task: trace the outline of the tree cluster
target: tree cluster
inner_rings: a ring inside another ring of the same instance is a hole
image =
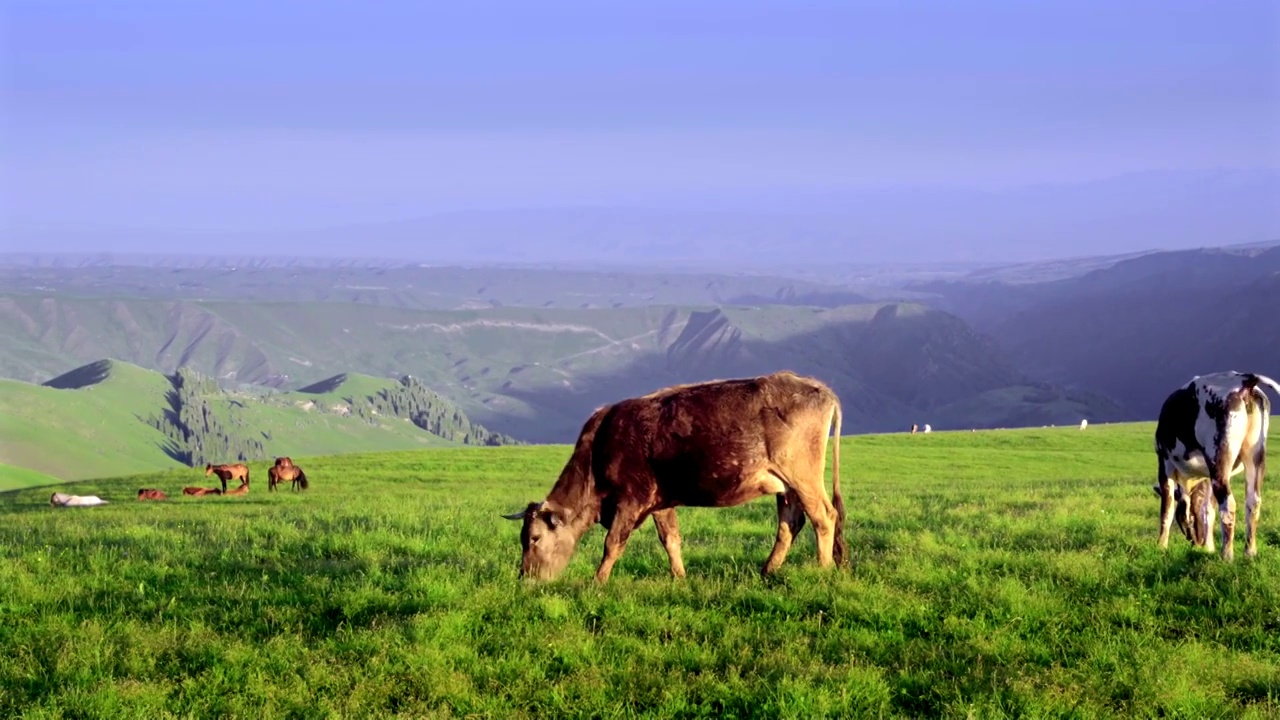
[[[219,414],[208,400],[221,394],[215,381],[185,368],[180,368],[169,377],[172,388],[166,395],[170,406],[159,415],[153,415],[147,420],[148,424],[165,434],[172,445],[167,449],[171,456],[193,467],[198,467],[210,463],[242,462],[265,459],[269,456],[262,442],[243,420],[230,413]]]

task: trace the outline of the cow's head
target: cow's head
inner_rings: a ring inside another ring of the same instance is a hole
[[[552,507],[544,502],[531,502],[523,511],[501,516],[507,519],[523,521],[521,534],[522,556],[520,568],[520,577],[527,577],[539,580],[551,580],[558,576],[568,563],[576,547],[579,538],[568,525],[564,510]]]

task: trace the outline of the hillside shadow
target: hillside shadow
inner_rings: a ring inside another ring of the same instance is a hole
[[[573,375],[572,389],[557,386],[505,387],[501,394],[522,401],[539,412],[531,418],[517,420],[496,416],[483,420],[486,426],[532,442],[573,442],[587,416],[601,405],[675,384],[765,374],[786,369],[817,378],[831,386],[843,402],[843,434],[896,431],[932,421],[934,430],[1011,427],[1010,418],[1035,419],[1034,424],[1076,424],[1081,419],[1076,412],[1057,411],[1049,401],[1040,405],[1040,415],[1028,415],[1021,405],[951,428],[929,415],[948,405],[975,398],[988,391],[1035,383],[1014,369],[991,339],[972,330],[956,317],[940,312],[901,312],[899,305],[886,304],[871,319],[834,320],[818,328],[775,340],[761,340],[746,335],[719,310],[692,313],[682,333],[662,351],[640,355],[619,370]]]
[[[328,394],[338,389],[347,379],[347,374],[342,373],[320,381],[299,389],[295,392],[310,394]]]
[[[112,367],[112,360],[104,359],[79,367],[45,382],[42,386],[58,389],[81,389],[99,384],[107,379],[110,375]]]
[[[173,427],[185,432],[185,426],[181,418],[182,405],[180,391],[182,380],[180,375],[165,376],[169,380],[171,387],[165,393],[165,398],[167,405],[162,411],[166,421]],[[184,447],[171,438],[160,446],[168,457],[185,465],[192,466],[193,456],[192,451]]]

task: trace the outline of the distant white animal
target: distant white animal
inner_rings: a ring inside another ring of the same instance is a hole
[[[1082,419],[1080,423],[1079,430],[1084,430],[1088,427],[1088,423],[1087,419]]]
[[[1170,526],[1176,514],[1185,534],[1196,544],[1213,551],[1214,502],[1206,501],[1196,507],[1185,507],[1184,502],[1196,506],[1194,490],[1206,482],[1216,503],[1221,527],[1222,559],[1232,561],[1236,504],[1230,485],[1230,478],[1244,471],[1246,491],[1246,556],[1257,555],[1256,532],[1260,514],[1262,477],[1265,469],[1265,445],[1269,427],[1270,399],[1258,386],[1264,384],[1280,394],[1280,383],[1262,375],[1230,371],[1198,376],[1171,393],[1161,407],[1154,439],[1158,463],[1158,482],[1153,488],[1161,500],[1158,546],[1167,547]]]
[[[925,423],[923,431],[925,433],[930,433],[931,431],[931,425]]]
[[[50,505],[56,507],[69,507],[92,506],[107,504],[109,502],[95,495],[81,496],[55,492],[51,496],[50,501]]]

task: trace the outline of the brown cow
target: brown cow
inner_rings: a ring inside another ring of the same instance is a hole
[[[846,554],[843,533],[845,511],[839,483],[840,400],[830,388],[814,379],[786,371],[769,375],[674,386],[597,409],[584,424],[571,456],[547,498],[505,518],[523,521],[521,577],[552,579],[562,572],[583,535],[597,522],[608,529],[604,555],[595,575],[598,582],[606,582],[631,533],[651,514],[676,578],[685,576],[675,510],[677,506],[725,507],[738,505],[765,495],[776,495],[779,523],[774,548],[760,571],[767,575],[780,567],[807,514],[816,529],[819,566],[843,565]],[[825,493],[824,476],[828,432],[834,420],[833,505]]]
[[[274,466],[268,469],[268,491],[274,491],[277,485],[287,481],[291,481],[291,490],[306,490],[309,485],[307,477],[300,467],[291,464],[287,466]]]
[[[166,495],[161,490],[157,489],[142,488],[138,490],[137,500],[141,501],[148,500],[162,500],[166,499]]]
[[[249,484],[249,469],[247,465],[240,463],[234,464],[206,465],[206,476],[213,474],[217,475],[221,481],[222,485],[222,492],[225,493],[227,489],[227,481],[230,479],[239,479],[243,484]]]

